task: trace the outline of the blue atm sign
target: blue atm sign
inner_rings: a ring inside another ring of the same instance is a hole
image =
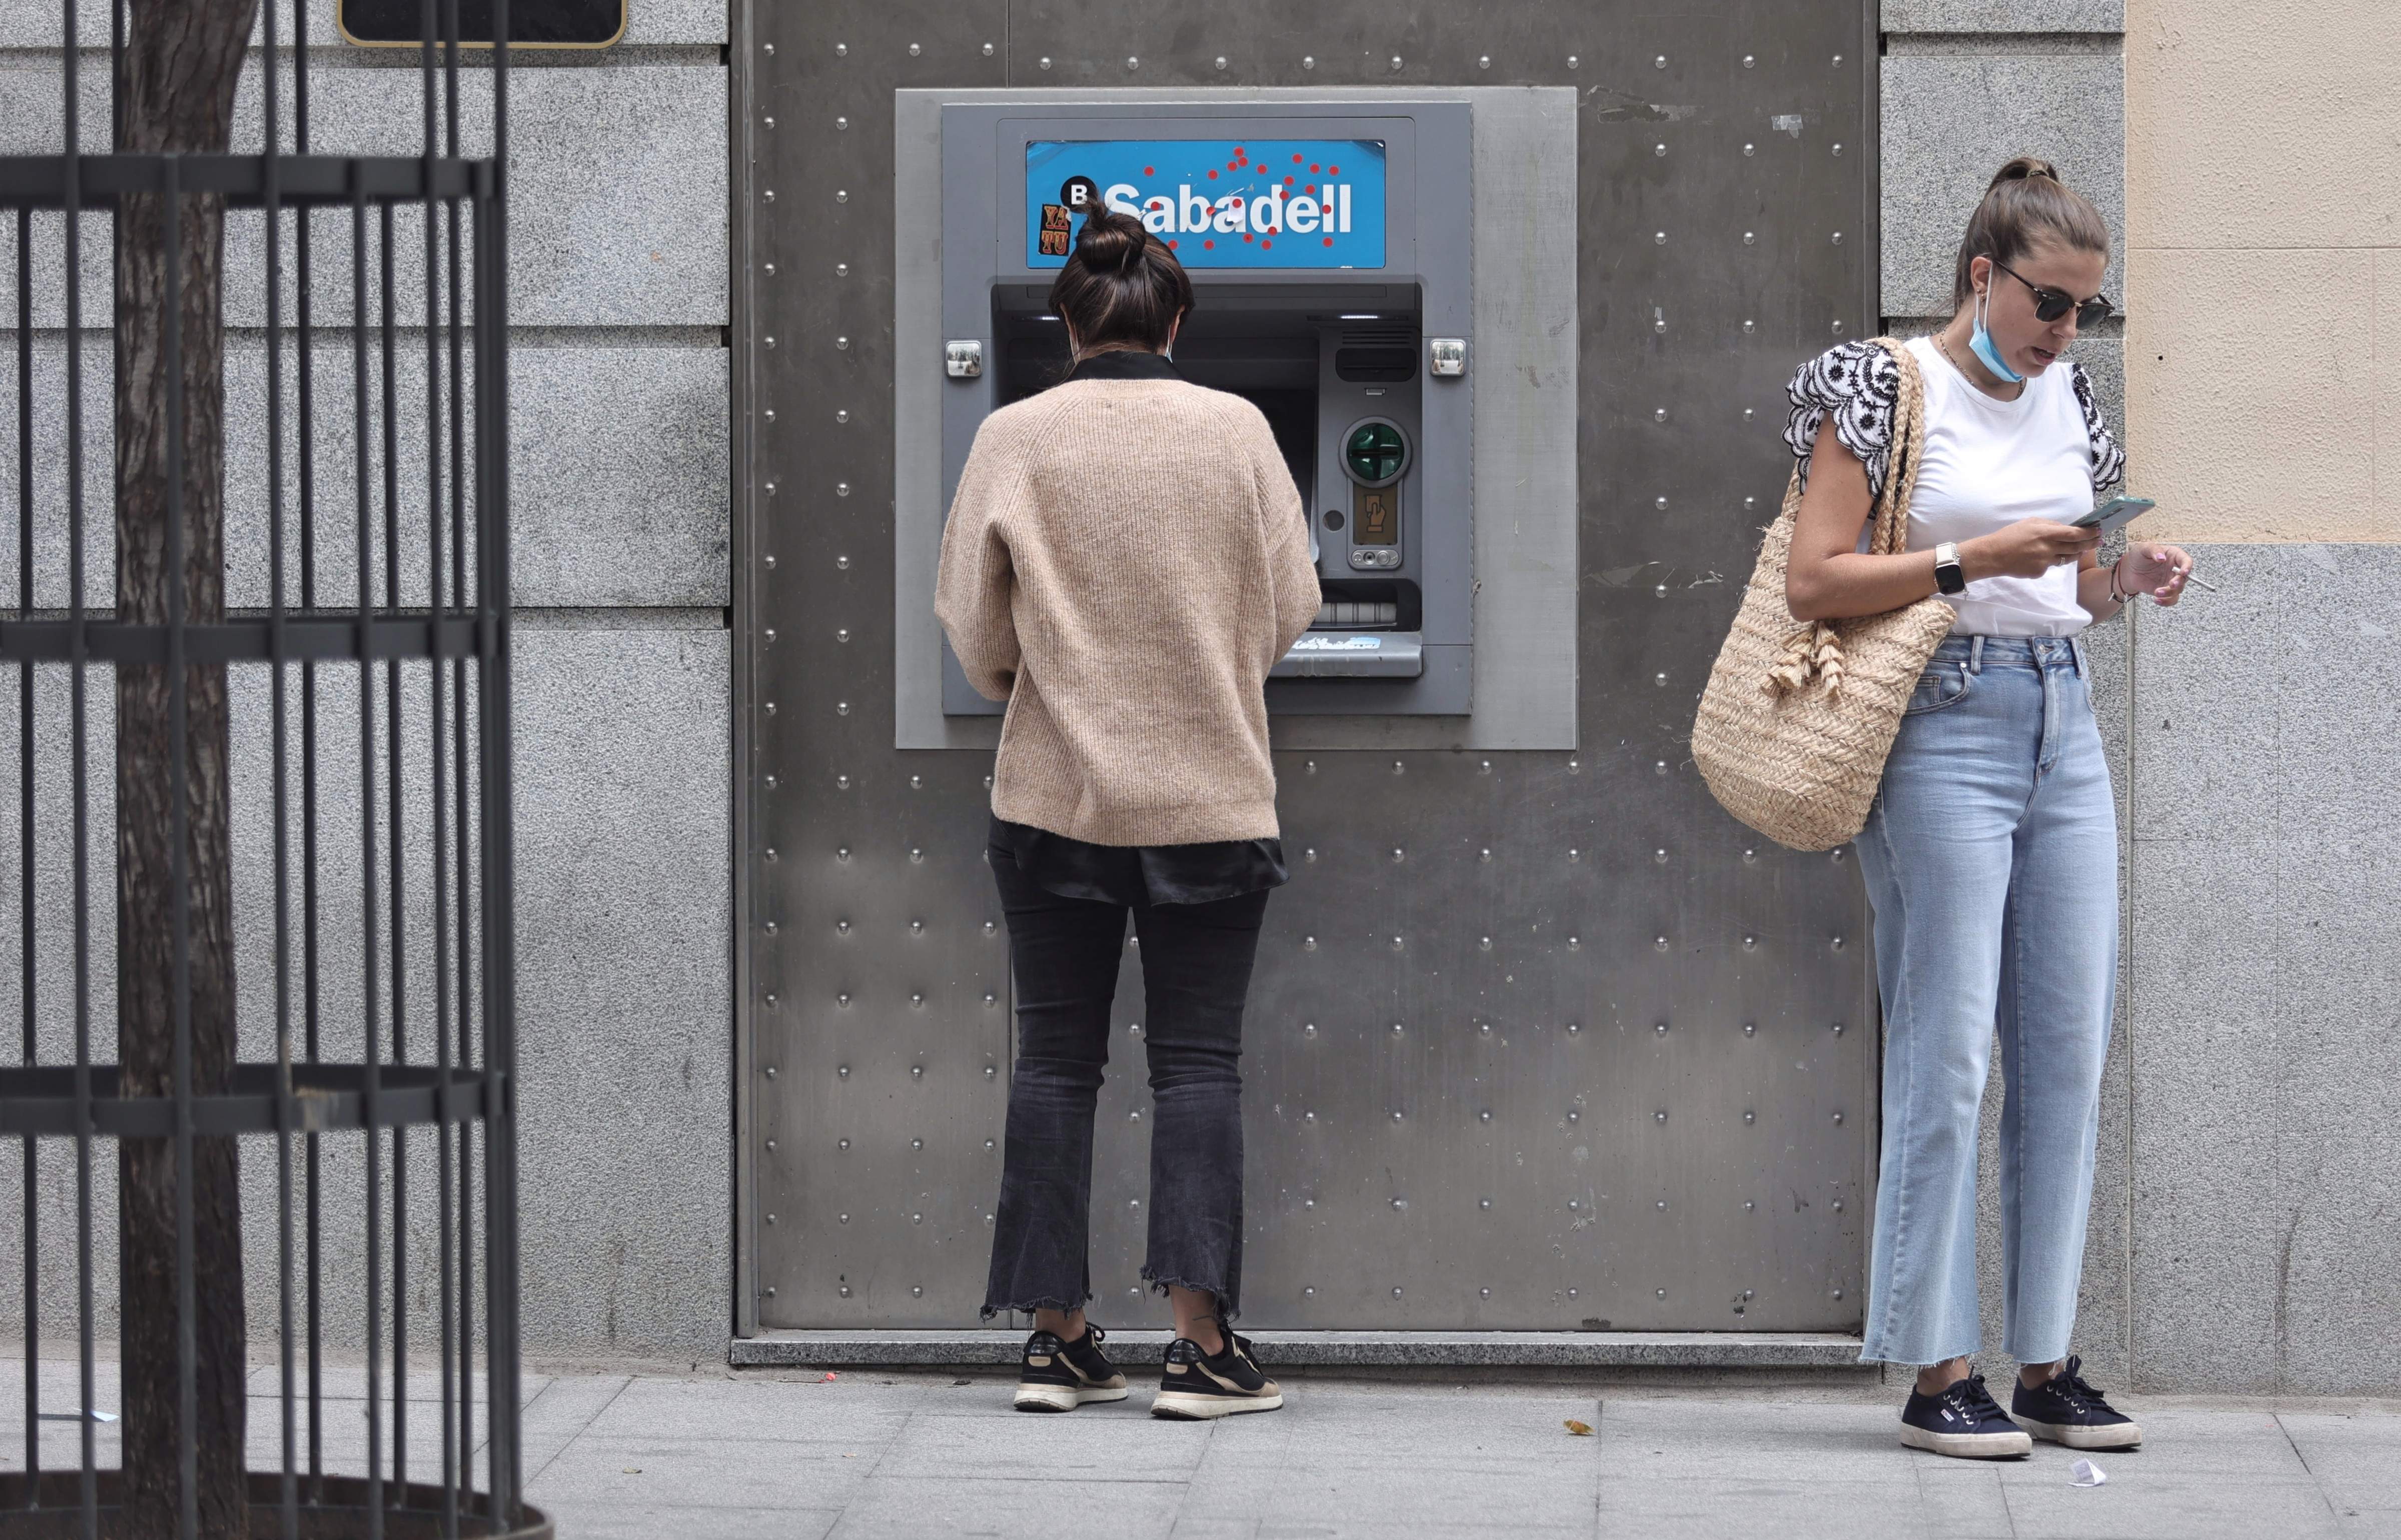
[[[1026,263],[1031,269],[1061,267],[1087,212],[1096,204],[1138,216],[1190,268],[1377,268],[1386,265],[1386,145],[1370,140],[1161,140],[1154,141],[1036,141],[1026,144]]]

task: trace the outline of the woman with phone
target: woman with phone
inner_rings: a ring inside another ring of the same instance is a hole
[[[2079,1449],[2131,1447],[2141,1430],[2084,1380],[2071,1349],[2117,969],[2117,831],[2109,774],[2092,714],[2084,632],[2139,594],[2175,605],[2192,566],[2180,548],[2139,541],[2105,566],[2099,529],[2076,526],[2123,464],[2068,346],[2114,309],[2100,293],[2110,244],[2103,218],[2045,162],[2022,157],[2002,167],[1970,217],[1955,266],[1955,315],[1941,330],[1908,344],[1924,381],[1924,439],[1903,554],[1865,554],[1866,521],[1893,461],[1900,365],[1873,343],[1843,344],[1805,364],[1793,379],[1788,441],[1803,463],[1804,492],[1790,549],[1786,598],[1796,620],[1879,615],[1940,593],[1956,607],[1956,627],[1924,666],[1856,848],[1873,905],[1886,1029],[1881,1161],[1862,1358],[1918,1367],[1900,1427],[1903,1443],[1950,1456],[2027,1454],[2035,1435]],[[2005,1351],[2021,1366],[2006,1414],[1969,1361],[1980,1345],[1975,1246],[1978,1111],[1996,1034],[2007,1084],[2000,1133]]]

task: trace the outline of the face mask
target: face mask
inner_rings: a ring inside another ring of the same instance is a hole
[[[1970,341],[1971,349],[1983,363],[2004,383],[2018,383],[2024,377],[2010,368],[2002,359],[1994,343],[1986,324],[1989,297],[1989,288],[1979,295]]]

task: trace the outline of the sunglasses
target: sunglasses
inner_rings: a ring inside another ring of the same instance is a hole
[[[1996,260],[1992,260],[1992,266],[2025,285],[2035,294],[2037,319],[2046,323],[2055,322],[2072,309],[2076,310],[2079,328],[2092,328],[2116,312],[2115,306],[2106,297],[2098,295],[2080,302],[2067,293],[2032,283]]]

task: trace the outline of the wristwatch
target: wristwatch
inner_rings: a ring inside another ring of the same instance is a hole
[[[1935,574],[1939,592],[1945,595],[1955,595],[1964,592],[1967,583],[1957,544],[1944,541],[1935,548]]]

